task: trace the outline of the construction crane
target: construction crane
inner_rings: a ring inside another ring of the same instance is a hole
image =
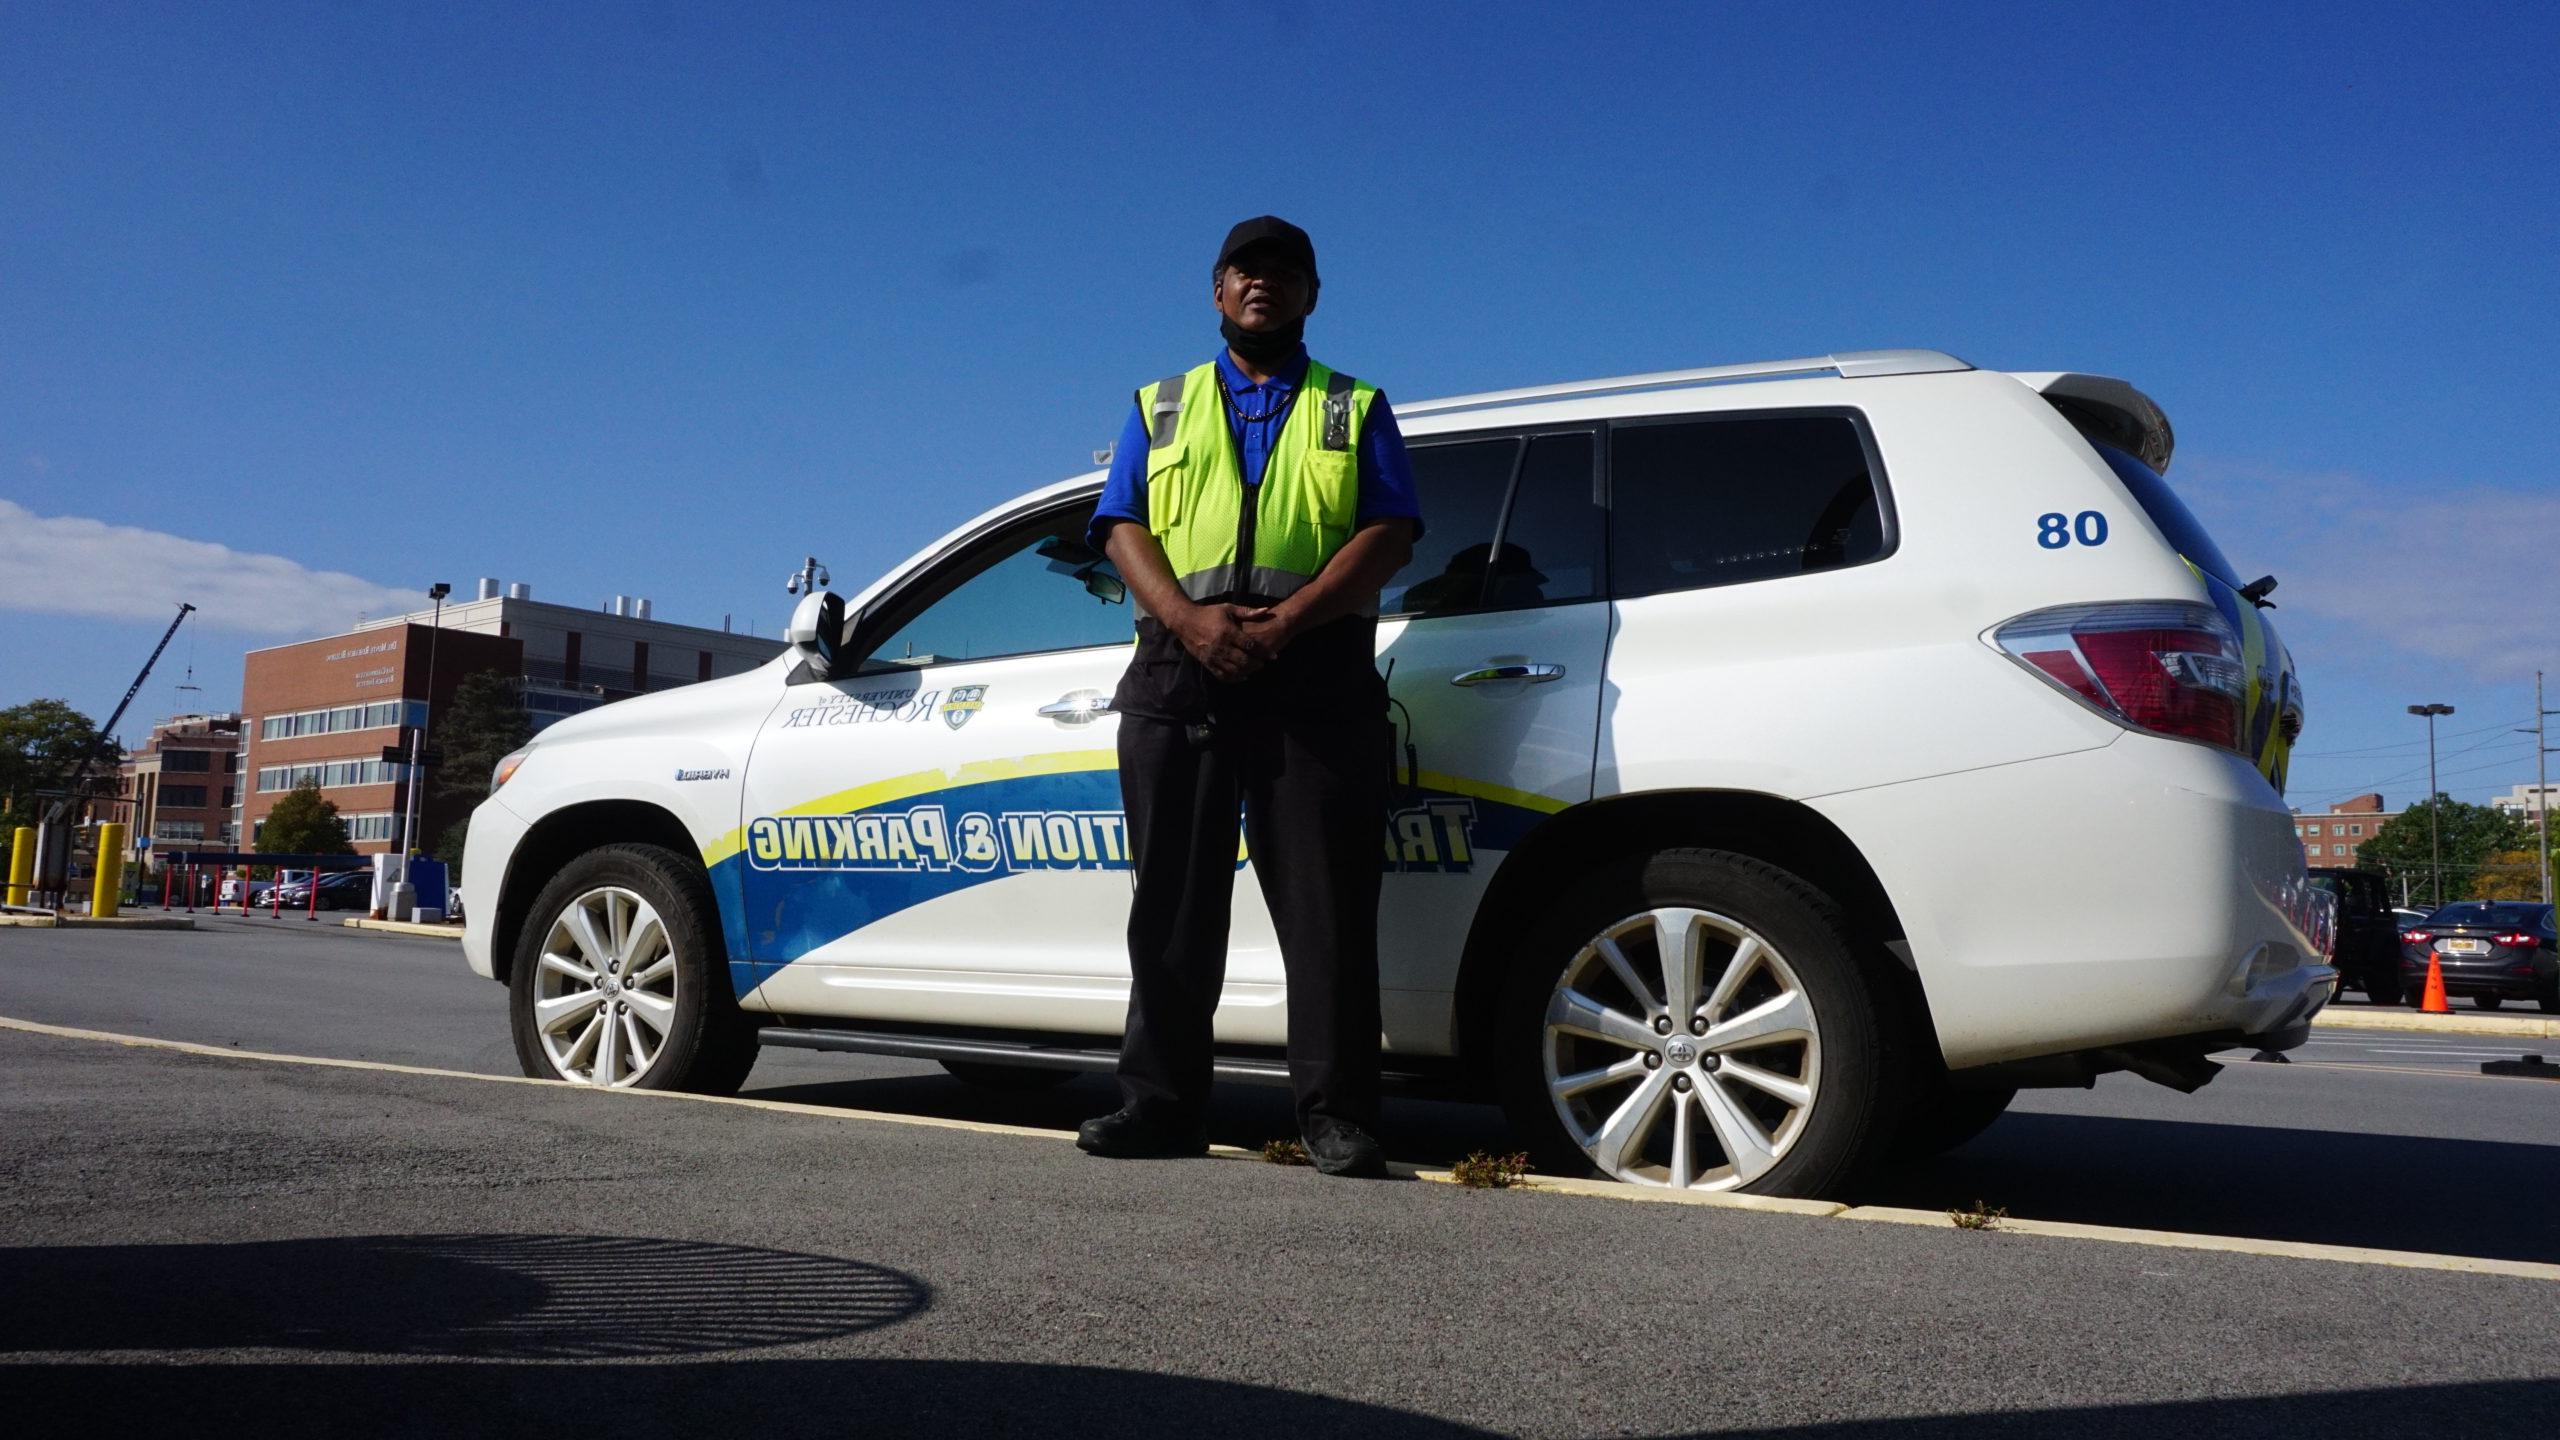
[[[186,617],[197,607],[182,601],[175,616],[114,711],[99,730],[97,743],[84,754],[66,786],[66,792],[49,807],[44,817],[45,824],[49,827],[61,825],[81,801],[83,786],[94,763],[109,744],[122,717],[145,684],[149,675]]]

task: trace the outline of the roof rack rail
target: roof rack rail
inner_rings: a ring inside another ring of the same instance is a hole
[[[1399,416],[1416,416],[1524,402],[1824,374],[1853,378],[1966,371],[1974,368],[1965,361],[1941,352],[1917,348],[1844,352],[1815,357],[1667,371],[1466,395],[1396,407]]]

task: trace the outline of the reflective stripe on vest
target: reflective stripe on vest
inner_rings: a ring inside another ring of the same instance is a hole
[[[1273,445],[1256,498],[1250,563],[1239,557],[1245,488],[1239,452],[1212,362],[1140,389],[1135,399],[1148,420],[1150,444],[1147,459],[1149,524],[1186,594],[1196,601],[1222,594],[1253,594],[1277,601],[1308,583],[1346,542],[1357,518],[1357,444],[1376,389],[1311,361]]]

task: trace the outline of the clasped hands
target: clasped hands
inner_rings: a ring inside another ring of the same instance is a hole
[[[1248,678],[1275,659],[1299,630],[1298,614],[1285,605],[1254,607],[1223,603],[1195,604],[1167,623],[1183,646],[1215,679],[1230,683]]]

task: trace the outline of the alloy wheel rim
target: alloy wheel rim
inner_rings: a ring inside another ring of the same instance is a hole
[[[645,898],[623,887],[599,887],[573,898],[552,921],[546,933],[534,986],[534,1020],[545,1054],[560,1079],[604,1087],[628,1087],[643,1078],[655,1064],[674,1023],[678,989],[677,960],[663,920]]]
[[[1726,1191],[1750,1185],[1782,1160],[1800,1139],[1818,1101],[1821,1033],[1798,972],[1765,937],[1731,918],[1701,909],[1663,906],[1621,919],[1593,936],[1562,971],[1544,1013],[1541,1052],[1548,1094],[1569,1135],[1600,1171],[1623,1181],[1672,1188]]]

